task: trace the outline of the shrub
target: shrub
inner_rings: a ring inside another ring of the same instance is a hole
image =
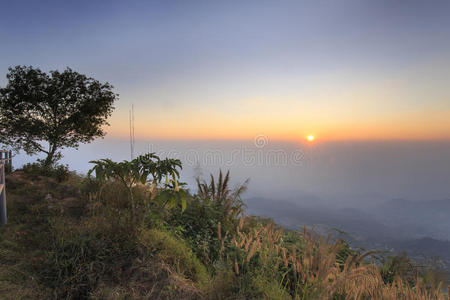
[[[182,214],[178,212],[174,212],[169,220],[169,222],[172,228],[177,227],[182,228],[181,235],[185,240],[189,242],[197,256],[207,265],[211,265],[219,259],[220,245],[217,232],[218,224],[221,219],[220,213],[209,203],[204,202],[197,198],[193,198],[188,204],[186,209]]]
[[[210,265],[214,264],[220,257],[222,242],[219,242],[219,236],[218,227],[220,223],[221,239],[230,242],[235,228],[238,223],[238,217],[243,213],[244,205],[241,199],[241,195],[247,188],[248,181],[246,181],[235,189],[230,189],[229,184],[230,176],[228,171],[225,175],[220,171],[216,179],[211,173],[209,184],[197,178],[197,185],[198,189],[197,194],[192,197],[186,209],[183,213],[173,212],[169,220],[169,224],[173,226],[182,228],[182,235],[191,245],[195,253],[205,264]]]
[[[70,172],[68,166],[68,165],[57,164],[51,171],[51,176],[55,178],[58,182],[64,182],[68,180],[70,176]]]
[[[153,153],[149,153],[140,156],[130,161],[115,162],[109,159],[102,159],[95,161],[90,161],[94,166],[88,173],[88,177],[95,172],[95,177],[98,182],[103,183],[113,182],[122,186],[127,191],[127,200],[130,205],[130,210],[133,223],[137,222],[139,217],[139,208],[147,204],[140,202],[135,197],[135,187],[141,185],[152,184],[149,191],[153,199],[158,192],[158,188],[161,184],[161,180],[165,177],[166,181],[160,194],[170,195],[169,199],[180,200],[182,212],[186,206],[186,198],[179,196],[181,194],[178,181],[179,177],[179,169],[181,169],[181,162],[177,159],[167,159],[161,160],[158,156]]]
[[[28,163],[23,166],[22,169],[23,172],[34,177],[43,176],[54,178],[59,183],[67,181],[70,177],[70,172],[67,165],[60,164],[46,167],[40,162],[33,163]]]

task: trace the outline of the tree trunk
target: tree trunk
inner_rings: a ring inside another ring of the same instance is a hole
[[[56,147],[52,144],[51,143],[49,151],[43,165],[44,168],[48,168],[51,167],[54,162],[54,156],[56,151]]]

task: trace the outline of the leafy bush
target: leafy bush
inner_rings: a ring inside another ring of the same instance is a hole
[[[180,189],[178,181],[179,177],[179,169],[181,169],[181,162],[176,159],[167,159],[162,160],[153,153],[148,153],[130,161],[115,162],[109,159],[103,159],[89,162],[95,165],[88,173],[88,178],[94,172],[96,180],[101,184],[112,182],[117,183],[124,187],[127,193],[127,199],[130,205],[131,218],[133,223],[137,222],[139,212],[139,208],[143,206],[148,207],[147,203],[139,202],[135,195],[136,186],[141,185],[151,184],[149,191],[152,200],[158,193],[158,187],[165,176],[166,181],[163,186],[163,190],[158,194],[169,195],[170,200],[178,199],[181,203],[181,209],[184,210],[186,206],[186,199],[182,197],[183,193]]]
[[[27,174],[35,177],[42,176],[50,177],[56,179],[59,183],[67,181],[70,177],[70,172],[68,166],[60,164],[52,166],[45,166],[40,162],[33,163],[28,163],[23,166],[21,170]]]
[[[231,241],[231,235],[239,221],[238,218],[243,212],[244,205],[240,197],[247,187],[247,181],[233,190],[229,188],[229,171],[224,177],[220,170],[217,179],[211,174],[209,184],[197,178],[198,193],[191,198],[184,213],[173,212],[169,222],[173,226],[183,227],[182,234],[185,239],[189,241],[198,257],[208,265],[214,264],[220,257],[222,243],[219,239],[219,233],[222,240]]]
[[[64,165],[60,164],[58,165],[52,169],[53,174],[52,174],[55,179],[59,182],[63,182],[68,180],[70,175],[70,171],[69,170],[68,165]]]
[[[412,263],[405,253],[401,254],[403,255],[397,256],[391,256],[384,260],[382,267],[380,268],[380,272],[384,282],[392,284],[394,282],[395,278],[400,276],[410,283],[410,284],[414,284],[416,275],[417,269],[415,269]]]

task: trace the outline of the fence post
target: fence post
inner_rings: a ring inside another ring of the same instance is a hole
[[[10,150],[7,152],[8,156],[8,173],[11,173],[13,171],[12,166],[12,151]]]
[[[5,163],[3,160],[0,166],[0,190],[1,188],[0,197],[0,225],[5,225],[7,222],[6,200],[5,181]],[[0,159],[3,159],[3,154],[2,156],[1,154]]]
[[[8,151],[1,151],[4,153],[3,162],[5,175],[9,173],[9,155]]]

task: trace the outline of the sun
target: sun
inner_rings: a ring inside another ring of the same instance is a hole
[[[308,141],[311,142],[315,140],[315,139],[314,135],[308,135],[307,138]]]

